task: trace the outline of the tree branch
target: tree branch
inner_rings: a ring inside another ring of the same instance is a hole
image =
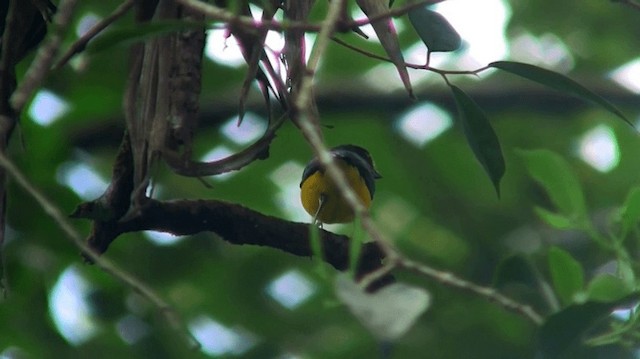
[[[90,41],[102,31],[119,18],[123,16],[134,4],[134,0],[126,0],[107,17],[96,24],[83,35],[78,40],[72,44],[54,67],[54,71],[65,65],[73,56],[83,51],[88,43]]]
[[[151,230],[166,232],[176,235],[190,235],[202,232],[213,232],[229,243],[241,245],[256,245],[274,248],[297,256],[310,257],[314,254],[311,249],[308,224],[292,222],[266,215],[237,204],[214,200],[189,200],[159,201],[150,199],[133,215],[128,215],[125,220],[108,222],[110,226],[101,226],[102,231],[99,236],[93,235],[88,239],[89,247],[100,253],[106,251],[110,243],[123,233]],[[320,230],[323,249],[323,259],[339,271],[349,270],[349,237]],[[359,278],[381,267],[384,256],[378,245],[374,243],[366,243],[362,249],[362,255],[355,275]],[[93,213],[85,212],[79,208],[72,216],[76,218],[87,218],[92,219]],[[392,276],[386,276],[369,288],[375,289],[393,280]]]

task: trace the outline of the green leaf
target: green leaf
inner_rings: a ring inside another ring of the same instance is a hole
[[[567,251],[557,247],[551,247],[548,254],[548,262],[553,284],[556,292],[561,300],[566,305],[572,303],[575,295],[582,291],[584,287],[584,275],[582,267]]]
[[[570,168],[569,164],[561,157],[555,153],[547,150],[534,150],[532,151],[519,151],[519,153],[524,160],[528,171],[535,181],[539,183],[546,191],[552,202],[564,216],[572,219],[578,223],[581,228],[587,227],[587,213],[585,201],[581,186],[578,180]]]
[[[633,127],[633,125],[621,111],[608,101],[571,79],[561,74],[542,68],[532,65],[518,62],[504,61],[489,63],[488,67],[496,68],[514,74],[541,84],[565,93],[573,95],[584,100],[598,105],[617,116]]]
[[[500,181],[505,172],[505,164],[499,141],[491,125],[485,115],[476,103],[465,93],[459,88],[450,84],[459,113],[467,140],[476,157],[482,165],[485,171],[489,176],[499,197],[500,194]]]
[[[415,98],[409,76],[402,53],[396,30],[392,20],[385,17],[385,18],[371,22],[371,25],[376,33],[380,42],[390,59],[396,67],[405,88],[411,98]],[[369,18],[385,14],[389,12],[389,3],[385,0],[356,0],[357,4],[366,15]]]
[[[461,37],[445,17],[438,13],[429,9],[425,6],[415,8],[409,11],[408,16],[411,23],[420,37],[427,47],[430,52],[447,52],[454,51],[460,48],[461,44]]]
[[[636,281],[636,275],[634,269],[633,264],[628,261],[618,260],[617,263],[617,269],[616,273],[621,280],[625,283],[627,287],[632,288],[637,288]]]
[[[536,213],[545,223],[554,228],[562,230],[572,229],[576,228],[576,224],[573,220],[562,214],[552,212],[540,207],[535,207],[534,210]]]
[[[567,351],[572,347],[576,347],[589,329],[600,320],[604,318],[608,315],[617,307],[630,304],[629,302],[637,300],[637,294],[633,294],[618,301],[609,303],[593,302],[572,305],[548,317],[540,329],[539,334],[539,344],[541,352],[541,358],[564,358]]]
[[[588,296],[590,301],[607,302],[613,302],[621,299],[630,294],[631,290],[621,278],[608,274],[600,274],[591,280],[588,286]]]
[[[339,274],[336,279],[335,289],[337,296],[375,337],[382,341],[394,341],[401,337],[410,329],[421,314],[429,308],[431,300],[430,294],[424,289],[401,283],[395,283],[388,285],[372,294],[366,292],[346,274]]]
[[[629,193],[623,205],[620,210],[620,218],[622,229],[621,237],[623,238],[637,225],[640,220],[640,187],[634,187]]]
[[[157,36],[173,32],[190,29],[204,28],[209,26],[209,24],[202,22],[171,20],[157,21],[114,28],[97,37],[87,45],[87,53],[95,53],[109,49],[117,45],[127,45]]]

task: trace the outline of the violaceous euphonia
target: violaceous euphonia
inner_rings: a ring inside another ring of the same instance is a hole
[[[300,193],[302,205],[309,214],[314,217],[314,221],[328,224],[351,222],[354,218],[354,212],[347,202],[343,199],[333,180],[328,176],[317,158],[314,158],[308,163],[303,172],[300,187]],[[339,168],[343,171],[350,186],[365,207],[369,209],[375,192],[375,180],[383,177],[375,170],[372,158],[367,150],[355,145],[347,144],[331,148],[330,152]]]

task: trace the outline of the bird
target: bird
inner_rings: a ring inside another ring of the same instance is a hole
[[[304,169],[300,185],[300,199],[304,208],[313,218],[313,222],[319,224],[347,223],[353,221],[355,216],[354,211],[341,195],[340,191],[332,179],[326,173],[318,158],[313,158]],[[369,209],[375,192],[375,180],[382,178],[375,168],[372,157],[367,150],[362,147],[351,144],[345,144],[334,147],[329,150],[338,168],[343,171],[349,185],[364,206]]]

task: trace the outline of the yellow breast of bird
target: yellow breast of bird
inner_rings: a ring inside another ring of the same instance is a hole
[[[333,180],[322,171],[317,171],[307,178],[301,186],[301,201],[306,211],[311,215],[315,215],[318,210],[321,195],[325,195],[325,202],[321,210],[318,214],[317,219],[325,224],[351,222],[354,218],[354,214],[350,207],[342,197]],[[356,167],[352,166],[340,159],[336,159],[336,163],[345,175],[349,184],[364,206],[368,208],[371,203],[371,196],[367,187],[363,179],[360,175]]]

